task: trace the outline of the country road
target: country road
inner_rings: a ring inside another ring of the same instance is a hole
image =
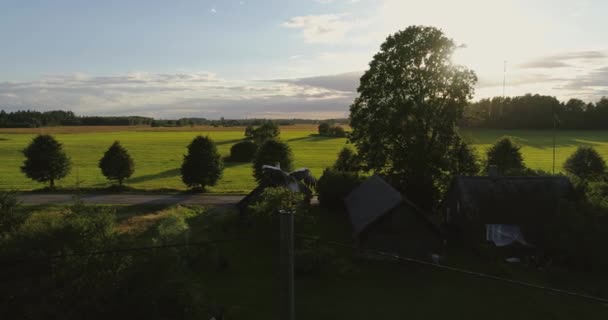
[[[87,204],[118,205],[163,205],[180,204],[203,205],[235,205],[245,196],[241,195],[210,195],[166,194],[82,194],[80,197],[83,202]],[[73,203],[73,194],[20,194],[17,199],[26,205],[48,205],[52,204],[57,205]]]

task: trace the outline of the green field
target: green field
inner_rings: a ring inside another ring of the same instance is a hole
[[[139,128],[113,129],[126,131],[114,131],[104,128],[103,132],[88,132],[54,133],[55,137],[64,144],[67,152],[73,160],[73,169],[70,175],[57,183],[60,188],[73,188],[79,179],[83,188],[103,188],[110,185],[97,167],[98,160],[113,141],[118,139],[129,150],[136,163],[135,175],[126,183],[131,187],[144,190],[174,189],[184,190],[179,173],[180,164],[187,145],[193,137],[199,134],[208,135],[216,142],[222,155],[228,155],[230,146],[240,140],[243,136],[242,128],[229,130],[225,128],[215,129],[206,128],[200,131],[188,128],[181,129],[190,131],[157,131]],[[521,145],[526,164],[531,168],[552,171],[552,133],[546,131],[463,130],[462,135],[475,145],[481,155],[498,138],[505,135],[512,136]],[[308,167],[317,176],[334,161],[338,152],[346,143],[346,139],[316,137],[314,127],[282,129],[281,138],[289,143],[293,150],[296,167]],[[35,190],[46,186],[27,179],[18,169],[24,160],[20,151],[29,143],[34,135],[31,131],[22,133],[13,133],[6,130],[0,132],[0,190]],[[556,141],[556,171],[560,171],[563,161],[581,144],[592,145],[608,160],[608,131],[565,131],[558,133]],[[226,163],[224,175],[216,187],[209,188],[212,193],[245,193],[255,186],[250,163]]]

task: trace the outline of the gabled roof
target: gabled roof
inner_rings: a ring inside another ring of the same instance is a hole
[[[487,223],[518,223],[522,216],[547,217],[555,212],[561,199],[571,199],[573,195],[573,187],[568,178],[557,176],[513,177],[502,176],[498,177],[467,177],[461,176],[455,178],[448,192],[448,196],[456,196],[465,209],[476,213]]]
[[[356,236],[372,223],[386,214],[398,206],[403,202],[403,196],[395,189],[380,177],[375,174],[362,183],[345,198],[345,204],[348,211],[355,235]]]

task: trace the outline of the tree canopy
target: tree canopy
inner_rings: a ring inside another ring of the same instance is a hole
[[[104,154],[99,163],[99,167],[106,178],[110,180],[117,181],[121,187],[124,180],[129,178],[134,172],[134,162],[126,149],[121,145],[119,141],[115,141]]]
[[[505,137],[496,142],[493,146],[488,149],[487,154],[487,164],[496,166],[500,174],[505,175],[522,175],[526,168],[524,164],[522,155],[519,146],[513,142],[510,138]]]
[[[268,140],[260,146],[253,161],[254,177],[259,182],[263,179],[262,168],[265,165],[275,166],[278,164],[283,171],[289,171],[293,170],[293,157],[291,149],[287,143],[276,140]]]
[[[246,137],[253,140],[256,144],[261,145],[268,140],[274,139],[279,137],[280,133],[280,129],[276,122],[269,120],[265,120],[259,127],[255,128],[251,126],[246,127],[245,132]]]
[[[196,136],[188,146],[188,152],[184,157],[181,169],[182,180],[188,187],[204,189],[207,186],[214,186],[220,178],[224,168],[223,162],[215,144],[209,137]]]
[[[23,153],[26,158],[21,170],[25,175],[33,180],[40,182],[49,182],[49,188],[55,188],[55,181],[63,178],[69,174],[71,167],[71,163],[70,159],[63,150],[63,145],[49,135],[39,135],[32,140],[29,146],[24,149]]]
[[[601,177],[606,172],[606,163],[599,153],[592,147],[588,146],[579,146],[575,152],[567,159],[564,165],[565,171],[569,174],[584,180],[593,180]]]
[[[350,124],[353,130],[349,138],[356,147],[366,169],[385,173],[403,191],[422,206],[428,208],[436,203],[446,175],[450,174],[453,159],[450,152],[454,143],[458,142],[456,126],[462,116],[464,108],[472,96],[477,78],[473,71],[453,64],[451,57],[457,46],[454,41],[446,37],[441,30],[432,27],[413,26],[388,37],[370,63],[370,68],[362,77],[358,91],[359,95],[351,107]]]

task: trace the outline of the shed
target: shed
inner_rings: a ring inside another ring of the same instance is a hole
[[[399,254],[410,257],[430,258],[431,254],[439,252],[441,244],[441,238],[439,230],[428,218],[424,212],[406,198],[378,175],[373,175],[354,190],[345,198],[345,203],[353,230],[353,236],[358,247],[365,249],[370,249]]]
[[[443,218],[449,229],[452,236],[461,238],[463,240],[476,242],[487,240],[495,230],[503,231],[508,229],[515,240],[518,236],[515,226],[519,227],[523,237],[519,242],[524,239],[532,245],[546,230],[545,225],[557,214],[561,200],[574,200],[574,189],[569,179],[562,176],[540,176],[524,177],[490,176],[471,177],[461,176],[453,180],[446,194],[443,207]]]

